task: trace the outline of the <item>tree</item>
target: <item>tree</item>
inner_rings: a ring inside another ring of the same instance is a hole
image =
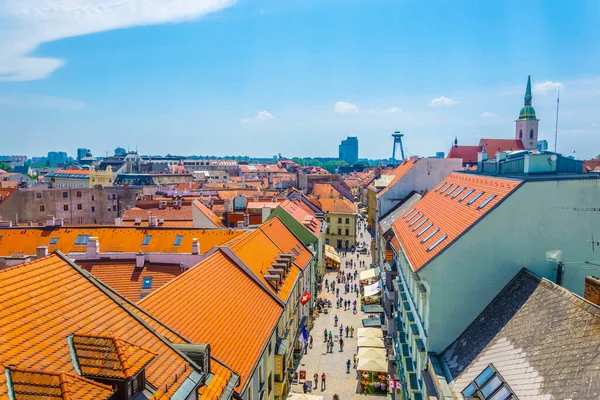
[[[323,163],[320,161],[316,159],[310,159],[308,163],[309,166],[319,167],[323,167]]]
[[[300,166],[304,166],[305,161],[304,160],[304,159],[297,157],[293,157],[291,160],[296,163],[300,165]]]
[[[323,167],[329,172],[334,174],[336,170],[339,166],[348,165],[347,161],[342,160],[333,160],[325,163]]]
[[[7,163],[3,161],[0,161],[0,169],[1,169],[7,172],[13,172],[13,170],[11,166]]]

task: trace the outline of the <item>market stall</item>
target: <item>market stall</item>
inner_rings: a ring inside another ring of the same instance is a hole
[[[384,342],[382,338],[374,337],[359,337],[358,340],[358,344],[357,344],[359,348],[385,348],[385,346]]]
[[[325,245],[325,256],[326,266],[328,270],[339,270],[339,268],[341,264],[341,260],[338,254],[333,247],[329,245]]]
[[[357,336],[358,338],[365,337],[369,337],[382,338],[383,340],[383,333],[381,329],[371,328],[359,328],[357,331]]]
[[[383,314],[384,312],[384,308],[380,305],[375,304],[373,305],[364,305],[363,307],[363,311],[368,314]]]
[[[359,348],[358,353],[358,362],[357,369],[359,372],[361,393],[372,394],[378,394],[387,395],[388,381],[387,376],[388,364],[385,349],[377,348]]]
[[[380,267],[376,267],[378,268],[373,268],[360,272],[359,277],[359,281],[360,279],[361,283],[366,282],[365,284],[369,284],[374,282],[378,280],[381,272]]]
[[[366,286],[362,286],[363,292],[362,300],[361,304],[364,306],[365,305],[381,304],[381,295],[383,286],[381,280],[379,280],[374,283],[370,285]]]
[[[385,320],[384,322],[383,316],[379,316],[375,317],[363,319],[362,318],[362,323],[365,328],[381,328],[384,324]]]

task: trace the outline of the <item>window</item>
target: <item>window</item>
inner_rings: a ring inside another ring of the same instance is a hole
[[[462,391],[463,397],[467,399],[474,398],[484,400],[506,400],[515,398],[511,389],[491,363]]]
[[[62,195],[63,198],[68,198],[68,192],[63,192]]]
[[[268,354],[270,357],[272,350],[272,343],[273,342],[269,341],[268,348]]]
[[[337,240],[337,248],[342,248],[342,240]]]
[[[348,218],[346,218],[345,221],[346,224],[349,224],[350,223],[350,219]]]
[[[496,197],[496,195],[492,194],[494,195],[489,196],[486,200],[479,205],[477,209],[481,209],[485,207],[488,203]]]
[[[345,248],[348,248],[349,246],[349,240],[345,240]]]
[[[107,212],[108,210],[110,212],[112,208],[110,207],[112,206],[108,206],[107,208]]]
[[[330,234],[330,229],[331,228],[327,227],[326,232],[326,234]]]
[[[427,253],[428,252],[432,250],[443,241],[447,238],[447,235],[444,235],[440,238],[427,249]]]
[[[152,277],[144,277],[143,280],[142,289],[151,289],[152,287]]]
[[[421,243],[424,243],[428,240],[439,231],[439,228],[437,228],[433,231],[422,240]]]
[[[82,197],[82,193],[81,191],[77,191],[76,193],[76,197],[80,198]]]
[[[173,246],[180,246],[183,238],[183,236],[179,235],[177,235],[174,242]]]
[[[343,234],[342,233],[342,229],[340,228],[338,228],[337,233],[339,235]]]
[[[148,294],[146,293],[142,293],[140,296],[140,300],[145,299],[143,298],[147,297]]]
[[[116,212],[117,210],[117,206],[115,205],[112,206],[112,211]]]
[[[78,218],[78,224],[83,224],[84,223],[84,219],[82,218]]]
[[[116,194],[112,194],[112,200],[116,200]]]
[[[422,235],[431,227],[432,227],[433,223],[429,223],[423,230],[418,233],[416,237],[420,237]]]
[[[457,185],[445,194],[446,197],[450,195],[458,188],[459,188],[459,185]]]
[[[405,218],[413,212],[415,211],[415,208],[412,208],[411,210],[402,216],[403,220]]]
[[[467,187],[463,187],[450,198],[453,199],[459,196],[466,188]]]
[[[441,193],[439,194],[442,194],[454,185],[451,184],[445,188],[439,192]]]
[[[328,246],[329,244],[329,239],[327,238],[326,237],[325,242]]]
[[[524,131],[520,130],[519,135],[519,139],[522,139],[523,137],[523,132]]]
[[[152,237],[151,235],[146,235],[144,239],[143,238],[142,246],[147,246],[149,244]]]
[[[77,210],[82,210],[83,209],[82,204],[77,204]]]
[[[297,256],[301,255],[300,254],[296,248],[292,248],[292,252]]]
[[[529,138],[532,139],[534,138],[534,130],[532,129],[531,128]]]
[[[52,245],[56,245],[58,243],[59,239],[60,238],[52,237],[49,244]]]
[[[418,225],[413,228],[413,232],[420,228],[422,225],[428,221],[428,218],[425,218],[425,219],[421,221]]]
[[[91,201],[95,201],[95,195],[91,195]]]
[[[92,206],[91,208],[91,212],[95,212],[95,206]]]
[[[269,374],[268,383],[268,394],[270,394],[272,389],[272,381],[273,383],[272,377],[272,373]]]
[[[342,223],[342,218],[338,218],[338,223]]]
[[[110,194],[109,194],[105,197],[107,197],[107,200],[111,200]]]
[[[443,188],[446,184],[446,182],[443,182],[436,190],[435,188],[435,192],[436,192]]]
[[[417,213],[416,213],[406,220],[407,224],[408,223],[415,217],[420,214],[421,214],[421,213],[417,211]]]
[[[67,211],[69,210],[69,206],[66,204],[64,205],[63,206],[63,211]]]
[[[412,210],[416,212],[415,213],[410,215],[407,219],[406,222],[410,221],[410,219],[412,219],[415,215],[419,214],[419,211],[415,209]]]
[[[36,199],[41,199],[42,197],[42,193],[38,192],[36,192]]]
[[[345,235],[348,236],[349,234],[349,229],[345,229]]]
[[[87,245],[88,242],[90,237],[89,235],[78,235],[75,242],[75,245]]]
[[[483,190],[482,192],[477,193],[467,204],[468,205],[470,205],[476,201],[480,196],[484,194]]]
[[[42,212],[46,211],[45,210],[45,206],[44,205],[40,205],[39,207],[39,211]]]
[[[421,219],[424,215],[425,214],[421,214],[421,215],[412,221],[409,225],[409,227],[412,226]]]
[[[474,189],[470,189],[465,195],[458,200],[460,202],[461,202],[467,198],[473,191],[474,193]]]

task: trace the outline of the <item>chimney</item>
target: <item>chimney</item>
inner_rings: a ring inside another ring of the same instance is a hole
[[[136,253],[136,270],[139,270],[143,269],[145,262],[145,253],[143,252],[138,252],[140,253]]]
[[[37,259],[45,257],[48,255],[48,247],[44,245],[43,245],[36,247],[36,257]]]
[[[49,214],[46,218],[46,226],[51,227],[55,225],[55,220],[54,216],[50,215]]]
[[[226,212],[230,212],[233,210],[229,208],[232,206],[231,205],[231,201],[229,199],[225,199],[224,202],[224,211]]]
[[[122,219],[120,218],[115,218],[115,226],[119,227],[122,226]]]
[[[496,153],[496,161],[502,161],[506,160],[507,156],[507,153],[503,151],[500,151]]]
[[[584,298],[589,301],[597,305],[600,305],[600,278],[593,276],[585,276],[584,294]]]
[[[150,215],[148,219],[148,226],[151,227],[156,227],[158,224],[158,218],[155,216]]]
[[[410,156],[410,161],[413,163],[417,162],[419,158],[418,155],[412,155],[414,156]]]
[[[237,228],[239,229],[243,229],[244,227],[244,222],[242,221],[238,221],[237,224]]]
[[[192,243],[192,254],[196,255],[200,254],[200,244],[197,238],[193,238]]]
[[[244,214],[244,222],[243,220],[244,227],[248,227],[249,225],[249,215],[246,211]]]
[[[100,250],[98,237],[93,236],[95,237],[89,237],[88,242],[86,248],[86,256],[89,258],[97,258]]]
[[[485,152],[478,152],[478,162],[487,161],[488,157],[488,156],[487,152],[483,151]]]

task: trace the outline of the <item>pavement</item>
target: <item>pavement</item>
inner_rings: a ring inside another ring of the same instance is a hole
[[[321,313],[316,319],[312,330],[309,334],[313,336],[313,348],[308,350],[307,354],[303,356],[297,370],[305,370],[307,379],[311,381],[313,385],[312,395],[323,396],[323,400],[332,400],[334,394],[338,394],[340,400],[363,399],[382,399],[385,395],[368,395],[359,393],[359,384],[358,375],[352,364],[353,355],[358,353],[357,342],[357,329],[362,327],[362,319],[367,318],[366,314],[360,311],[360,300],[354,293],[344,294],[343,285],[340,283],[340,295],[343,299],[358,300],[358,313],[353,315],[352,308],[346,311],[336,308],[336,298],[335,293],[324,290],[318,297],[332,301],[332,307],[328,309],[328,314]],[[370,268],[371,256],[366,254],[357,257],[357,253],[348,253],[347,257],[340,253],[341,263],[341,270],[346,273],[356,271],[360,272]],[[334,346],[333,353],[327,353],[323,333],[325,328],[333,332]],[[334,327],[334,317],[337,313],[339,322],[344,328],[344,349],[340,352],[339,343],[339,325]],[[366,242],[370,249],[370,236],[366,230],[360,230],[357,236],[357,242]],[[345,267],[345,262],[350,259],[364,261],[366,266],[357,268]],[[355,327],[354,338],[346,338],[345,329],[346,325]],[[321,390],[321,376],[324,371],[327,377],[327,386],[325,390]],[[330,282],[336,279],[337,272],[327,273],[325,277]],[[316,372],[319,376],[319,385],[317,389],[314,388],[313,376]],[[302,386],[293,386],[291,392],[302,393]],[[350,373],[347,373],[346,361],[351,360]],[[351,282],[358,284],[358,278]],[[364,234],[362,239],[360,233]]]

